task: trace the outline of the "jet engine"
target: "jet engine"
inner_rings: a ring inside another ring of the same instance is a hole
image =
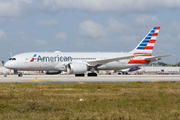
[[[67,66],[67,73],[70,74],[84,74],[88,69],[88,67],[86,63],[72,62],[70,63],[68,63]]]
[[[49,75],[60,74],[62,72],[60,71],[46,71],[46,74]]]

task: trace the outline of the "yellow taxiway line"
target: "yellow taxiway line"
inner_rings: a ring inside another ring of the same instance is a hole
[[[60,80],[58,79],[44,79],[40,80],[35,80],[23,81],[20,82],[33,82],[46,81],[51,81]]]

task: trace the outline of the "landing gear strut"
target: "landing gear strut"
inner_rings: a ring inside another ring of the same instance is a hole
[[[88,77],[92,76],[97,77],[97,73],[94,72],[98,70],[97,69],[96,67],[89,67],[89,70],[92,72],[87,74]]]
[[[18,77],[22,77],[22,73],[19,72],[18,75]]]

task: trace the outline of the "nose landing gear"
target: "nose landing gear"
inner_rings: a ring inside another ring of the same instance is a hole
[[[23,75],[20,71],[18,74],[18,77],[22,77]]]

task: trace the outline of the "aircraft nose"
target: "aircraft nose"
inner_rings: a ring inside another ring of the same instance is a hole
[[[6,68],[10,69],[12,67],[10,62],[9,61],[5,63],[4,66]]]
[[[4,65],[5,68],[8,68],[8,63],[7,61]]]

